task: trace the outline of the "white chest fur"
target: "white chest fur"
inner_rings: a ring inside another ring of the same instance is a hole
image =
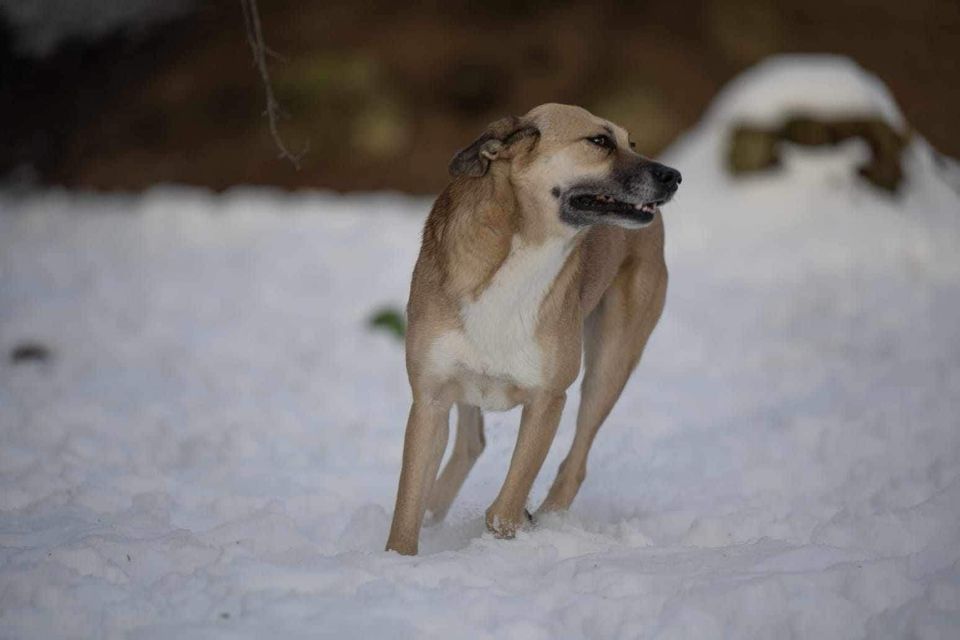
[[[488,409],[505,409],[511,406],[497,383],[534,389],[543,382],[543,358],[536,333],[541,305],[570,252],[570,242],[562,239],[549,239],[538,245],[528,245],[515,236],[509,255],[476,301],[469,301],[461,307],[462,331],[451,331],[440,335],[432,347],[430,360],[434,374],[453,377],[459,370],[471,375],[465,376],[463,401]],[[474,382],[478,377],[486,379],[482,385]]]

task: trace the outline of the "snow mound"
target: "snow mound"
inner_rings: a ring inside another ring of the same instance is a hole
[[[823,54],[802,56],[783,55],[770,57],[733,80],[719,93],[703,118],[711,126],[726,125],[743,119],[760,126],[779,124],[784,116],[796,112],[823,117],[834,117],[846,115],[872,115],[880,117],[898,128],[904,125],[903,117],[890,92],[880,80],[866,72],[850,59],[836,55]]]
[[[956,170],[916,138],[906,152],[904,190],[895,199],[874,190],[848,170],[862,152],[855,144],[828,151],[790,150],[780,171],[733,182],[717,161],[727,121],[788,95],[779,105],[796,104],[795,84],[805,77],[844,80],[822,105],[897,113],[884,89],[845,60],[806,57],[760,65],[726,91],[701,126],[675,145],[665,159],[685,173],[679,198],[665,210],[671,283],[665,314],[633,379],[598,438],[583,489],[570,514],[550,517],[510,542],[486,534],[481,518],[504,476],[516,431],[518,413],[488,414],[488,446],[445,524],[424,531],[421,557],[406,558],[382,551],[395,493],[409,393],[400,345],[387,334],[369,332],[365,321],[375,308],[404,301],[427,201],[391,195],[345,197],[240,189],[218,196],[195,190],[161,187],[134,197],[53,192],[0,195],[0,638],[132,638],[721,638],[953,638],[960,625],[960,197],[949,178]],[[541,500],[572,437],[575,391],[533,497]],[[49,349],[47,360],[11,361],[7,354],[29,341]]]

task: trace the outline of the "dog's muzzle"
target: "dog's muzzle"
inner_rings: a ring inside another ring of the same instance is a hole
[[[593,224],[614,224],[631,228],[646,226],[651,223],[663,204],[669,201],[677,191],[682,179],[680,171],[659,163],[644,161],[624,170],[616,171],[610,180],[592,181],[570,187],[561,197],[561,218],[566,222],[575,226],[583,226]]]

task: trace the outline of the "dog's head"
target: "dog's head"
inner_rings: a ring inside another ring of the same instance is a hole
[[[546,104],[535,108],[522,117],[505,118],[494,123],[473,143],[456,154],[450,164],[451,175],[479,178],[489,174],[492,165],[500,171],[507,171],[522,200],[533,201],[541,211],[549,212],[567,226],[577,228],[595,224],[613,224],[629,228],[638,228],[651,224],[662,205],[671,199],[681,181],[681,174],[676,170],[648,159],[635,152],[626,131],[621,127],[597,117],[579,107],[555,104]]]

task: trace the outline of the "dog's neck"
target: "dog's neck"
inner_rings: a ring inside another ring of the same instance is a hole
[[[444,284],[450,294],[457,300],[475,300],[487,287],[513,251],[520,247],[530,248],[561,245],[564,259],[577,249],[584,234],[558,231],[559,227],[551,227],[529,212],[533,207],[544,206],[538,202],[519,201],[508,175],[492,171],[489,175],[481,179],[457,180],[441,195],[436,206],[444,207],[444,203],[458,203],[446,209],[442,226],[434,230],[444,274]],[[560,273],[564,260],[556,266],[556,275]]]

